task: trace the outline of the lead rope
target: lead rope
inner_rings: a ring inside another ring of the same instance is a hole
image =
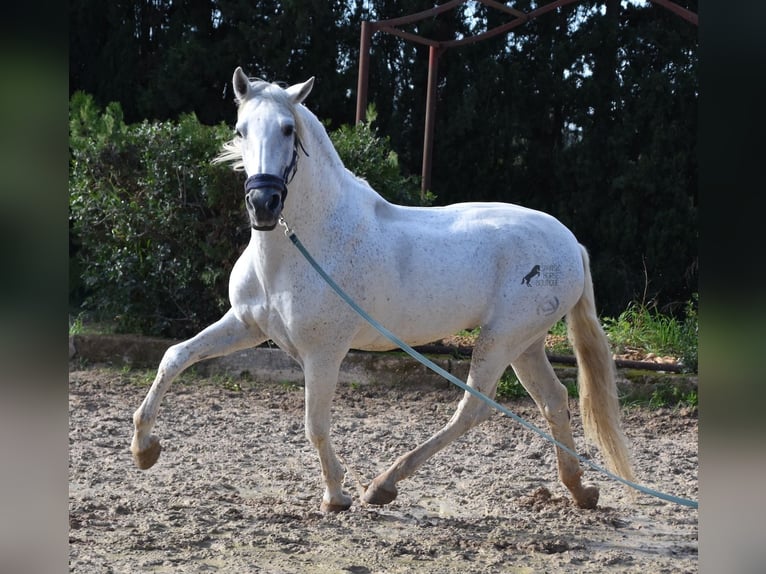
[[[536,433],[546,440],[575,457],[582,463],[614,480],[645,494],[667,501],[693,508],[698,508],[698,502],[673,495],[667,494],[627,480],[584,458],[565,445],[558,441],[552,436],[464,382],[445,370],[404,342],[373,318],[360,307],[335,282],[314,259],[287,224],[284,217],[280,217],[280,223],[285,229],[285,234],[311,265],[335,292],[355,311],[380,333],[416,360],[463,390],[477,397],[498,411],[514,420],[526,428]]]

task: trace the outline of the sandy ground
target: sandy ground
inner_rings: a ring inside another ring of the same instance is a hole
[[[622,486],[587,469],[586,479],[601,485],[601,499],[597,510],[577,509],[556,477],[553,447],[500,413],[432,458],[419,472],[399,485],[399,497],[385,508],[360,505],[355,480],[367,482],[396,458],[437,431],[451,415],[462,392],[446,383],[438,387],[340,386],[334,404],[333,440],[347,467],[347,489],[356,495],[351,510],[336,514],[320,514],[321,481],[318,460],[303,431],[303,390],[296,386],[184,376],[166,394],[155,429],[165,450],[151,470],[139,471],[131,460],[132,414],[144,398],[154,372],[89,366],[70,364],[69,427],[70,573],[190,572],[261,573],[468,573],[633,572],[646,574],[698,572],[698,511],[646,495],[628,496]],[[629,408],[624,411],[625,430],[633,446],[638,480],[654,489],[696,500],[698,496],[698,420],[696,410]],[[513,411],[545,429],[542,419],[529,399],[504,403]],[[597,453],[584,444],[577,409],[572,403],[577,446],[600,463]]]

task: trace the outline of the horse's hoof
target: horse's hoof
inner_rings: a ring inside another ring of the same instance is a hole
[[[154,435],[149,436],[149,446],[140,451],[134,447],[131,448],[135,464],[142,470],[148,469],[156,463],[161,453],[161,445],[159,439]]]
[[[346,511],[352,506],[350,500],[348,503],[344,502],[339,504],[335,503],[330,503],[323,501],[320,506],[320,511],[323,513],[333,513]]]
[[[320,511],[324,513],[348,511],[352,504],[352,498],[344,492],[341,492],[336,498],[336,500],[329,502],[324,498],[328,496],[326,492],[323,498],[320,507]]]
[[[366,504],[377,505],[384,505],[393,501],[398,496],[398,491],[395,484],[385,486],[378,483],[377,478],[368,486],[362,499]]]
[[[599,498],[599,491],[598,487],[591,485],[586,486],[584,485],[580,493],[575,497],[575,501],[578,507],[585,509],[592,509],[596,508]]]

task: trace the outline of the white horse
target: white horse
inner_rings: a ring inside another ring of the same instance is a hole
[[[410,345],[424,344],[480,325],[467,384],[493,398],[498,380],[509,364],[538,406],[557,441],[574,450],[566,388],[559,382],[545,354],[544,341],[549,328],[565,315],[578,364],[580,406],[586,435],[598,445],[610,471],[632,481],[628,447],[622,430],[611,352],[596,315],[588,255],[570,231],[552,216],[515,205],[499,203],[464,203],[441,207],[405,207],[389,203],[344,166],[319,119],[302,104],[312,89],[314,78],[286,88],[250,78],[238,67],[232,78],[238,109],[236,134],[218,158],[246,171],[245,202],[252,228],[251,239],[230,275],[229,294],[231,308],[222,318],[192,338],[167,349],[151,388],[133,417],[135,428],[131,449],[136,465],[145,470],[156,462],[161,451],[158,438],[151,434],[161,401],[171,382],[185,369],[203,359],[224,355],[272,340],[302,366],[305,378],[305,433],[318,452],[324,486],[322,511],[348,510],[353,499],[341,488],[345,471],[330,440],[331,406],[342,360],[350,349],[384,351],[394,346],[350,308],[325,282],[281,230],[273,231],[282,216],[326,271],[361,307]],[[492,408],[467,391],[449,422],[427,441],[401,457],[363,489],[362,502],[379,506],[397,497],[397,483],[413,474],[432,455],[490,416]],[[595,508],[599,493],[597,486],[583,484],[578,459],[556,446],[559,477],[580,507]]]

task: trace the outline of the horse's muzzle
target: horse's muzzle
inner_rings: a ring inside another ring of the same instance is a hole
[[[278,222],[283,207],[281,191],[271,188],[262,188],[249,192],[246,196],[246,204],[248,213],[252,227],[257,230],[270,230],[274,228]]]
[[[252,228],[261,231],[266,231],[275,229],[282,211],[287,190],[284,180],[274,176],[263,174],[249,177],[245,184],[246,198],[246,205]]]

